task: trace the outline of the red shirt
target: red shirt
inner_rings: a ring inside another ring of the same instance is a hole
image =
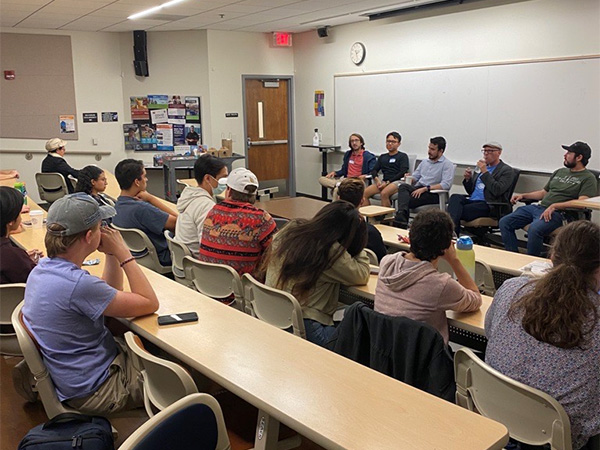
[[[364,150],[361,150],[357,153],[351,153],[348,163],[348,171],[347,175],[349,178],[354,177],[358,177],[362,174],[363,156]]]

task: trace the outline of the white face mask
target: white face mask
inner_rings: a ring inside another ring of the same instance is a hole
[[[226,185],[221,183],[215,178],[211,176],[216,182],[217,180],[217,186],[212,188],[212,192],[213,196],[216,196],[220,194],[225,191],[226,187]]]

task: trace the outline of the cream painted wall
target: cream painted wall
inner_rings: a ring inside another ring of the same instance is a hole
[[[211,99],[211,108],[210,112],[212,132],[212,145],[218,147],[221,143],[221,136],[229,137],[230,132],[234,140],[233,148],[236,153],[245,153],[244,136],[244,119],[242,81],[242,75],[293,75],[294,65],[294,51],[290,48],[274,48],[270,46],[270,35],[261,33],[226,32],[224,31],[208,30],[209,70],[209,80]],[[225,118],[226,112],[235,112],[239,114],[238,118]]]
[[[361,23],[331,28],[329,38],[319,39],[315,31],[294,35],[294,58],[296,78],[296,167],[298,192],[320,195],[320,187],[316,181],[320,171],[320,154],[298,147],[303,143],[311,142],[314,127],[320,129],[324,142],[331,143],[334,138],[334,74],[390,70],[569,56],[600,53],[600,3],[596,0],[580,0],[573,2],[558,0],[529,0],[513,2],[500,2],[486,1],[470,5],[456,6],[451,14],[411,14],[392,19]],[[362,66],[356,67],[350,62],[349,49],[355,40],[365,43],[367,56]],[[325,90],[326,117],[315,117],[313,110],[314,90]],[[378,154],[384,151],[384,135],[379,142],[368,142],[366,146]],[[330,170],[339,167],[342,158],[341,154],[330,157]],[[402,149],[408,152],[425,156],[426,143],[420,148]],[[398,131],[402,134],[410,133],[398,123]]]

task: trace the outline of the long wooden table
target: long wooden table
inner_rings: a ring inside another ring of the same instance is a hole
[[[161,304],[157,314],[125,321],[134,331],[260,409],[259,423],[270,425],[256,442],[256,448],[276,449],[278,420],[322,446],[333,449],[383,449],[400,448],[423,449],[501,449],[508,439],[507,429],[502,425],[402,383],[278,329],[211,299],[157,273],[142,268],[158,295]],[[195,310],[200,319],[197,323],[158,327],[156,315],[178,313]],[[26,248],[43,247],[43,230],[27,229],[11,238]],[[93,274],[101,274],[105,256],[99,253],[102,264],[86,268]]]
[[[600,210],[600,196],[596,196],[598,197],[594,197],[583,200],[573,200],[572,203],[576,206],[584,207],[587,208],[595,210]]]

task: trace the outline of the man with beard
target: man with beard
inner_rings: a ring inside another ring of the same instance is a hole
[[[499,223],[505,249],[514,252],[518,252],[518,242],[514,231],[530,224],[528,231],[527,251],[529,255],[539,256],[543,249],[543,239],[563,224],[563,214],[559,211],[569,208],[577,208],[572,201],[586,199],[597,195],[597,183],[595,177],[586,167],[591,157],[591,149],[587,143],[578,141],[569,146],[562,146],[566,151],[564,158],[564,167],[555,171],[543,189],[523,194],[516,194],[510,199],[513,204],[523,199],[532,200],[541,200],[540,204],[533,204],[521,207],[512,213],[502,218]]]

